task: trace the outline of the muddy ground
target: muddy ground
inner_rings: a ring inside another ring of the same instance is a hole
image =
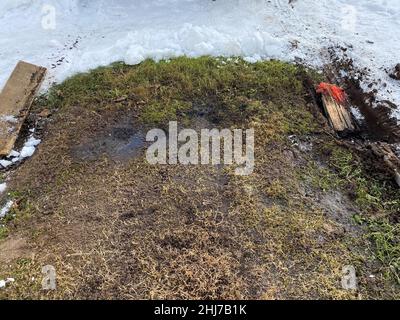
[[[344,145],[331,132],[304,84],[304,74],[318,82],[321,77],[300,67],[273,61],[250,65],[240,60],[203,58],[193,59],[182,58],[157,64],[150,61],[132,67],[118,64],[69,79],[35,102],[33,114],[51,110],[42,133],[42,143],[33,157],[8,174],[9,193],[2,200],[13,198],[16,204],[4,225],[0,245],[0,279],[13,277],[16,281],[0,291],[0,298],[133,299],[360,299],[399,298],[398,265],[394,264],[399,258],[396,216],[400,207],[399,192],[389,175],[371,155],[362,154]],[[254,174],[245,177],[234,175],[234,166],[149,165],[144,156],[147,145],[145,135],[150,128],[164,127],[171,119],[198,131],[204,128],[254,128],[256,133],[255,153],[256,163]],[[41,288],[41,267],[53,264],[57,273],[57,290],[49,292]],[[342,267],[352,265],[357,269],[358,290],[344,290],[341,284]]]

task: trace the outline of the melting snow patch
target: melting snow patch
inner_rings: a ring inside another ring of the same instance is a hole
[[[0,288],[5,288],[7,284],[14,282],[16,280],[13,278],[8,278],[5,280],[0,280]]]
[[[1,194],[5,191],[7,187],[6,183],[1,183],[0,186],[0,194]]]
[[[358,111],[360,110],[352,106],[350,108],[352,115],[357,119],[355,120],[362,121],[364,118],[360,111]]]
[[[0,160],[0,165],[4,168],[6,168],[12,164],[12,161],[4,160]]]
[[[20,155],[20,153],[14,150],[12,150],[8,156],[8,158],[10,158],[19,157]]]
[[[4,121],[10,123],[17,123],[18,121],[19,120],[15,117],[11,115],[4,115],[6,116],[2,116],[0,119],[2,121]]]
[[[33,146],[24,146],[22,150],[21,149],[20,157],[21,159],[25,158],[30,157],[34,154],[35,150],[35,147]]]
[[[7,157],[7,161],[6,159],[0,160],[0,164],[3,168],[7,168],[13,164],[18,162],[33,155],[36,149],[37,145],[39,145],[41,141],[40,139],[33,138],[33,133],[27,140],[22,148],[20,152],[13,150],[10,153]]]
[[[8,213],[13,205],[13,201],[11,200],[9,200],[1,210],[0,213],[0,218],[4,218]]]
[[[39,139],[34,138],[32,134],[25,143],[19,155],[18,159],[21,160],[25,158],[31,157],[34,153],[36,148],[36,146],[40,144],[41,140]]]

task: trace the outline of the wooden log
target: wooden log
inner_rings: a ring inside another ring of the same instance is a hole
[[[331,95],[327,94],[323,94],[322,99],[324,110],[328,118],[330,124],[336,132],[340,133],[345,132],[351,132],[355,130],[356,126],[351,115],[349,111],[345,105],[337,102]]]
[[[0,156],[6,156],[11,152],[17,139],[23,123],[30,111],[33,100],[43,81],[47,70],[45,68],[24,62],[20,61],[15,68],[2,91],[0,95]]]

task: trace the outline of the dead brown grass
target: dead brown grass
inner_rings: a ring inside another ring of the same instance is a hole
[[[366,253],[355,250],[365,244],[358,233],[345,233],[343,224],[351,224],[351,212],[339,222],[319,199],[323,191],[300,177],[299,172],[313,162],[313,156],[288,142],[287,135],[291,133],[301,134],[314,127],[303,93],[286,105],[282,96],[275,98],[266,92],[261,95],[270,102],[261,104],[265,111],[249,117],[245,124],[256,128],[256,172],[250,177],[235,177],[232,167],[194,166],[150,166],[141,153],[127,159],[113,158],[112,148],[102,153],[93,153],[92,146],[96,146],[114,129],[129,124],[140,132],[149,121],[161,121],[164,115],[154,114],[159,109],[152,109],[143,123],[142,113],[152,100],[186,84],[188,97],[197,88],[180,73],[173,77],[158,70],[156,84],[147,81],[155,75],[147,69],[148,74],[131,90],[125,87],[126,101],[121,103],[103,99],[101,107],[94,104],[98,96],[67,97],[63,91],[63,107],[52,120],[37,153],[14,173],[11,188],[18,191],[22,211],[29,211],[29,216],[13,226],[29,245],[29,256],[14,257],[9,265],[0,264],[0,276],[14,276],[17,282],[0,293],[1,298],[132,299],[340,299],[380,297],[386,284],[381,278],[372,286],[368,283],[369,267],[365,267]],[[340,286],[341,268],[348,264],[357,264],[362,284],[359,292],[344,291]],[[41,265],[53,264],[57,271],[58,290],[48,293],[40,289]],[[130,67],[117,68],[111,73],[118,79],[130,79]],[[283,105],[293,109],[296,114],[303,114],[296,124],[289,123]],[[211,76],[218,89],[216,94],[226,94],[232,102],[236,94],[226,92],[219,82]],[[77,153],[77,146],[92,152],[88,160]],[[185,75],[185,63],[177,61],[177,65]],[[223,124],[238,120],[218,118]],[[211,122],[194,122],[199,128]],[[187,120],[196,120],[197,110]],[[96,90],[104,95],[104,88],[100,85]],[[207,100],[210,104],[216,99],[214,95]],[[209,73],[216,67],[211,63]],[[290,99],[294,92],[287,92]],[[112,78],[107,72],[107,81]]]

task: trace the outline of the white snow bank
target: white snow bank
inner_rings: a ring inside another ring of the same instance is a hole
[[[318,67],[329,60],[325,51],[329,46],[338,44],[349,48],[348,53],[359,67],[371,68],[371,79],[380,80],[376,85],[380,98],[386,98],[400,105],[400,85],[385,72],[400,62],[400,7],[397,0],[298,0],[289,5],[288,0],[138,0],[134,1],[126,0],[0,0],[0,87],[2,86],[18,60],[22,59],[45,66],[50,69],[47,85],[54,81],[58,82],[75,73],[87,70],[119,60],[132,64],[138,63],[147,58],[161,59],[185,55],[196,57],[202,55],[243,56],[249,61],[274,58],[292,61],[299,58],[313,66]],[[400,120],[400,111],[396,114]]]

